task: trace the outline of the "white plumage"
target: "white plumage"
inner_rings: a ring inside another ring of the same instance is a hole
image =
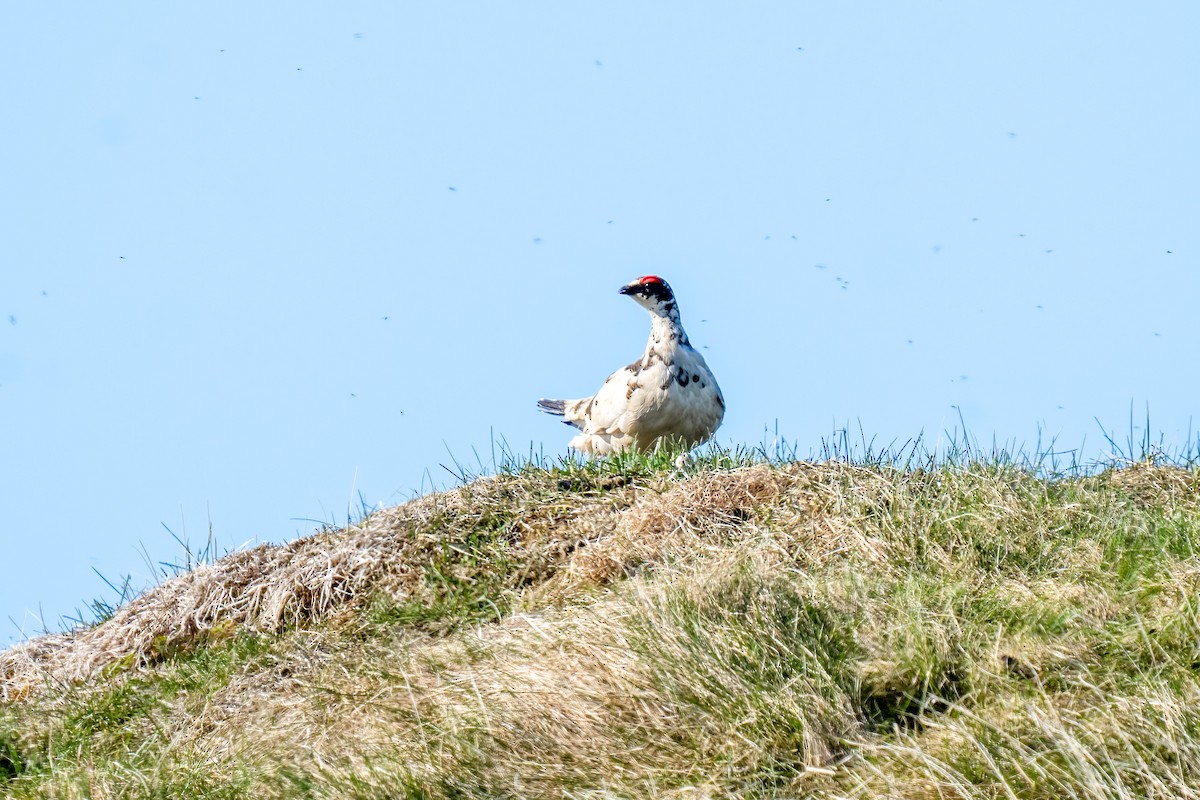
[[[634,447],[646,452],[663,440],[692,447],[709,439],[720,425],[724,414],[724,400],[716,381],[700,353],[692,347],[682,327],[675,297],[669,285],[657,276],[643,276],[621,288],[620,293],[628,295],[651,313],[651,333],[642,358],[611,374],[594,396],[572,400],[540,400],[538,405],[547,412],[561,416],[581,432],[568,443],[571,448],[585,454],[602,455]]]

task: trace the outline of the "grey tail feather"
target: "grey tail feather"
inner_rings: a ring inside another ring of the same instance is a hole
[[[548,413],[561,416],[565,414],[565,400],[556,400],[540,399],[538,402],[538,407]]]

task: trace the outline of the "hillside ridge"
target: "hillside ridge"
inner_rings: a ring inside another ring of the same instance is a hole
[[[94,626],[30,640],[0,653],[0,790],[6,797],[409,798],[714,797],[1200,797],[1200,472],[1146,461],[1086,474],[1048,478],[1009,463],[974,461],[906,469],[879,463],[749,463],[718,455],[678,470],[669,456],[516,469],[371,514],[352,526],[235,553],[162,582]]]
[[[519,477],[497,476],[477,479],[466,486],[435,493],[369,515],[357,524],[319,532],[282,544],[263,544],[233,553],[168,579],[130,601],[98,625],[37,637],[0,652],[1,698],[24,691],[47,678],[57,682],[92,679],[114,663],[146,668],[166,653],[228,635],[231,626],[253,632],[277,633],[290,624],[312,622],[380,592],[401,603],[413,594],[412,580],[437,539],[439,525],[450,516],[468,521],[496,511],[488,508],[515,499],[510,490],[523,484]],[[573,507],[525,505],[509,524],[540,585],[532,588],[534,594],[561,597],[570,585],[597,585],[661,553],[672,528],[697,527],[697,517],[709,517],[708,524],[735,521],[746,511],[795,487],[812,467],[800,464],[781,469],[760,465],[694,477],[667,488],[660,479],[609,478],[595,486],[575,483]],[[626,553],[607,555],[615,547],[630,548]]]

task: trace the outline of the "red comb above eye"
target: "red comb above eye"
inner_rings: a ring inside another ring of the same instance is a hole
[[[646,284],[657,283],[659,284],[664,283],[663,279],[655,275],[648,275],[639,278],[637,282],[641,284]]]

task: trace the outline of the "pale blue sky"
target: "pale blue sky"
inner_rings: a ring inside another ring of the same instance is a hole
[[[827,3],[237,3],[5,4],[0,18],[0,542],[0,645],[109,593],[94,572],[150,580],[141,549],[167,562],[181,553],[161,524],[200,543],[210,521],[222,548],[309,532],[308,519],[342,521],[352,497],[391,505],[451,479],[439,464],[490,457],[493,433],[518,451],[562,452],[571,431],[535,409],[537,397],[582,397],[644,347],[646,313],[615,291],[638,274],[661,273],[677,290],[685,325],[720,380],[729,408],[718,442],[757,444],[776,429],[806,453],[847,423],[884,443],[954,428],[961,412],[975,437],[1033,444],[1039,431],[1095,459],[1106,447],[1095,419],[1126,436],[1130,406],[1173,446],[1184,447],[1197,405],[1200,178],[1200,5],[1184,2]]]

